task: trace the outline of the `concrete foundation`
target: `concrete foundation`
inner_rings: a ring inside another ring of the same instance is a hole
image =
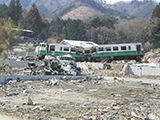
[[[1,66],[2,64],[2,63],[11,65],[11,67],[25,67],[29,66],[27,64],[30,62],[34,62],[37,64],[35,65],[40,65],[44,63],[42,60],[42,62],[36,61],[21,61],[7,60],[1,60],[0,63]]]
[[[144,76],[148,75],[153,76],[160,76],[160,64],[156,63],[147,63],[143,64],[130,64],[132,65],[126,64],[123,69],[123,73],[124,75],[131,74],[137,75],[140,76]]]
[[[81,79],[92,78],[92,79],[96,77],[94,76],[66,76],[62,75],[52,76],[46,76],[48,75],[42,76],[34,76],[20,75],[12,75],[8,76],[4,75],[1,75],[0,78],[0,84],[4,84],[7,80],[17,80],[17,78],[21,78],[19,79],[25,81],[29,80],[33,81],[34,80],[46,80],[50,78],[56,79],[59,80],[66,80],[64,81],[71,80],[76,80]]]

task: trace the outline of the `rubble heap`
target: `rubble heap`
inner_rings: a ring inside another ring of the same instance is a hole
[[[11,73],[12,67],[8,64],[2,64],[0,67],[0,71],[1,75],[11,75]]]
[[[152,49],[148,52],[146,53],[145,54],[142,59],[142,61],[141,59],[142,63],[160,63],[160,48],[156,49]]]
[[[72,64],[68,62],[61,62],[58,60],[48,60],[43,62],[45,63],[43,64],[39,66],[38,66],[33,62],[28,63],[28,67],[26,67],[24,68],[24,72],[30,75],[73,75],[75,76],[80,74],[81,72],[81,68],[76,66],[77,65]]]

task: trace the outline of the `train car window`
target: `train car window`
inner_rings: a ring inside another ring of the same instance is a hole
[[[82,53],[83,51],[83,50],[79,48],[78,47],[77,52]]]
[[[118,46],[114,46],[113,49],[115,51],[119,50],[118,49]]]
[[[64,51],[69,51],[69,47],[64,47]]]
[[[128,50],[131,50],[131,46],[128,46]]]
[[[106,47],[106,51],[111,51],[111,47]]]
[[[121,50],[126,50],[126,46],[121,46]]]
[[[55,51],[55,46],[50,46],[50,51]]]
[[[83,50],[82,49],[78,49],[77,52],[79,53],[83,53]]]
[[[60,51],[62,51],[62,47],[60,47]]]
[[[91,52],[92,53],[96,52],[96,48],[93,48]]]
[[[71,52],[76,52],[76,49],[75,48],[71,48]]]
[[[98,50],[99,51],[104,51],[104,48],[103,47],[99,47]]]
[[[41,47],[46,47],[46,44],[41,44]]]
[[[90,50],[85,50],[85,53],[90,53]]]

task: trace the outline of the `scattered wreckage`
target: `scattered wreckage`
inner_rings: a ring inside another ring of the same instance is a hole
[[[24,73],[28,75],[72,75],[77,76],[75,75],[80,75],[81,71],[81,68],[79,67],[77,67],[76,63],[74,58],[69,55],[65,55],[60,57],[55,57],[55,59],[44,60],[44,64],[37,66],[35,62],[30,62],[28,63],[28,67],[24,68]]]

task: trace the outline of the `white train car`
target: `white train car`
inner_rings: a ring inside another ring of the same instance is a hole
[[[56,56],[60,56],[69,54],[76,58],[76,61],[100,61],[105,59],[110,60],[121,60],[130,59],[134,59],[138,61],[140,60],[140,59],[144,54],[144,49],[142,45],[142,43],[135,43],[117,44],[111,44],[101,45],[97,45],[93,47],[90,47],[90,49],[85,49],[85,47],[77,46],[62,44],[53,44],[41,43],[36,49],[37,54],[43,56],[51,54],[53,54]]]
[[[92,61],[98,61],[100,59],[117,60],[132,59],[134,59],[138,61],[140,60],[140,59],[144,54],[144,49],[142,45],[142,43],[129,43],[125,44],[113,44],[99,45],[96,50],[97,51],[92,52],[92,57],[91,55]]]

